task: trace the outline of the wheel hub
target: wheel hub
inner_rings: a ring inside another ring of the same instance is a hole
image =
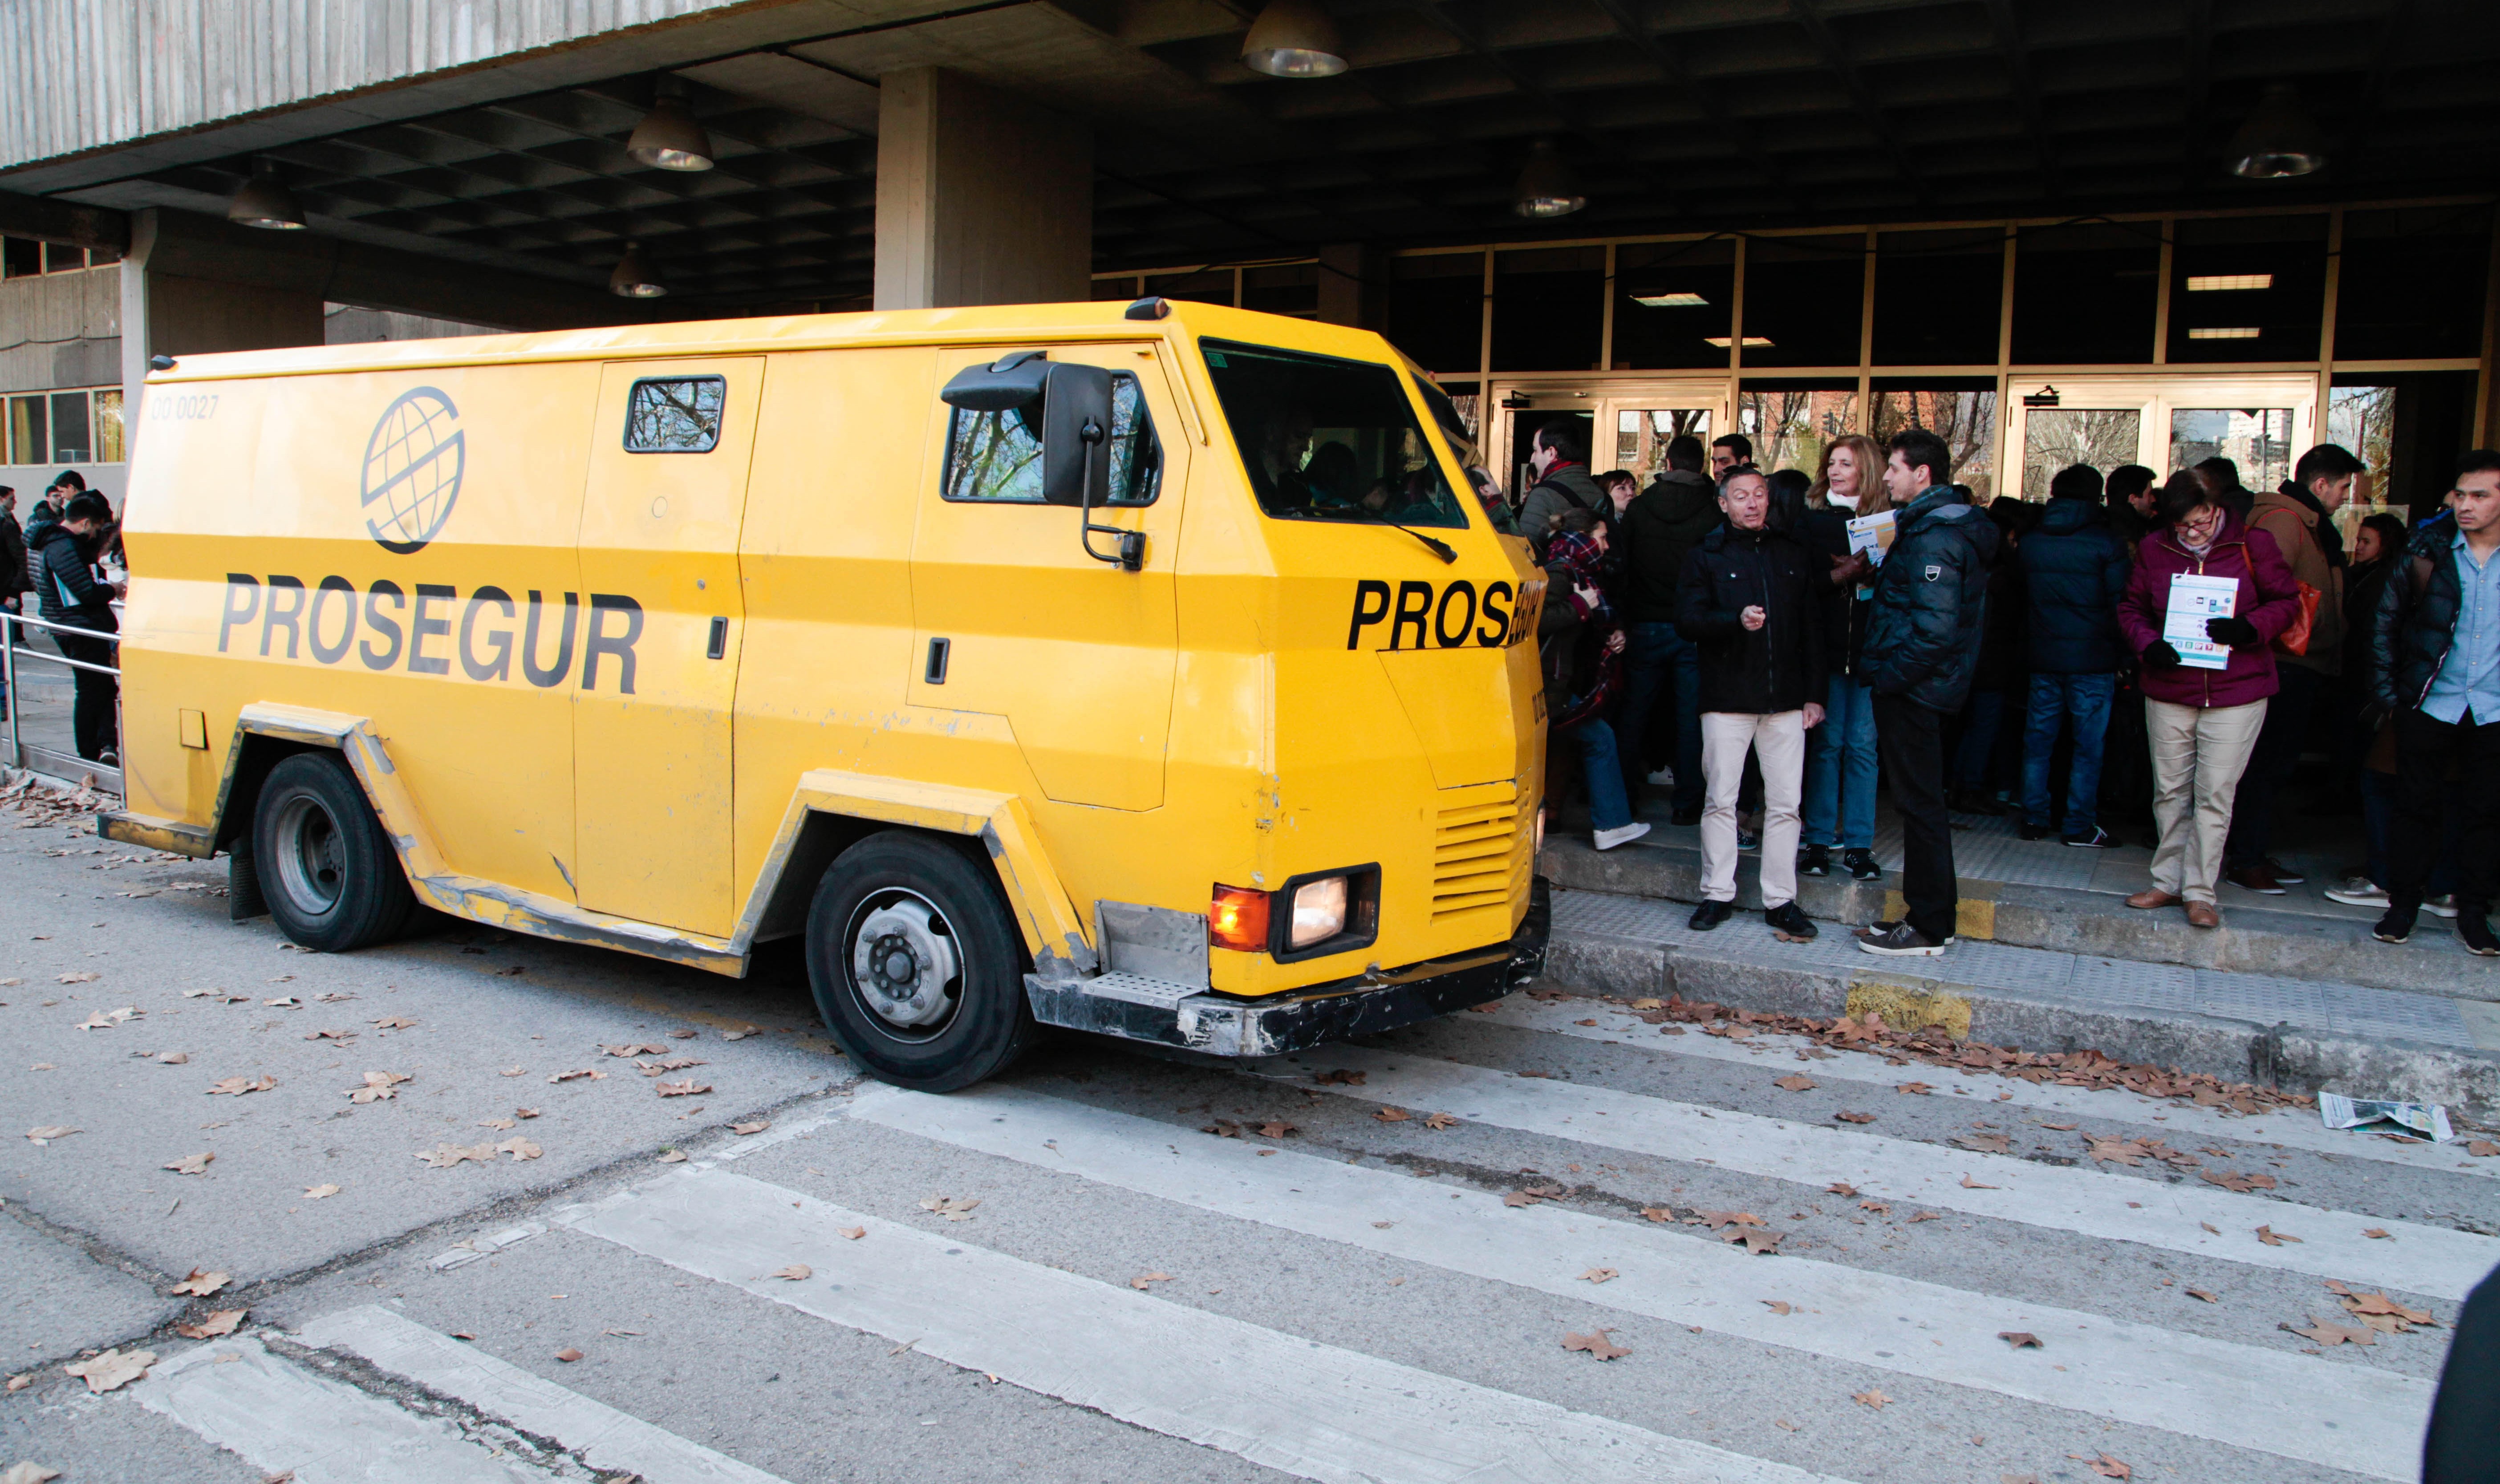
[[[935,909],[916,900],[905,900],[879,908],[861,920],[854,939],[853,967],[865,1003],[878,1016],[897,1026],[921,1027],[942,1020],[952,1008],[945,987],[958,976],[958,961],[951,939],[941,932]]]

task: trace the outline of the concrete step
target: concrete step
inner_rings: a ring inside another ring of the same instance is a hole
[[[1863,954],[1846,930],[1827,929],[1810,943],[1783,942],[1750,911],[1708,933],[1687,927],[1688,908],[1658,897],[1594,890],[1558,880],[1547,976],[1558,988],[1627,997],[1681,995],[1758,1010],[1825,1016],[1880,1011],[1891,1025],[1941,1025],[1957,1037],[2039,1051],[2095,1048],[2121,1060],[2148,1062],[2301,1092],[2331,1091],[2445,1103],[2479,1117],[2500,1116],[2500,1005],[2450,995],[2415,993],[2316,978],[2250,973],[1968,939],[1935,958],[1893,959]]]
[[[2180,909],[2130,910],[2118,891],[1966,878],[1959,881],[1958,935],[1963,939],[2158,964],[2304,979],[2500,1002],[2500,962],[2464,953],[2447,922],[2424,912],[2409,943],[2384,944],[2369,936],[2377,912],[2323,902],[2313,882],[2296,897],[2265,898],[2224,887],[2221,929],[2191,928]],[[1600,854],[1579,834],[1548,833],[1539,870],[1559,886],[1690,903],[1699,901],[1699,851],[1676,839],[1691,832],[1655,830],[1652,836]],[[1881,881],[1859,883],[1843,874],[1799,878],[1797,901],[1810,917],[1854,927],[1902,916],[1897,873],[1889,869]],[[1747,853],[1738,870],[1738,906],[1758,910],[1757,854]],[[2095,873],[2095,879],[2140,889],[2145,852],[2133,849],[2123,856],[2136,869]]]

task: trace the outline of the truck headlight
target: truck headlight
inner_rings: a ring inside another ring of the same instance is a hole
[[[1345,931],[1349,903],[1349,884],[1346,875],[1339,874],[1302,883],[1293,894],[1287,949],[1299,950],[1338,936]]]

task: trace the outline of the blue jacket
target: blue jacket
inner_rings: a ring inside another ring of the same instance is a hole
[[[1948,485],[1928,489],[1897,513],[1895,538],[1879,571],[1859,676],[1879,695],[1900,696],[1936,711],[1957,712],[1969,695],[1983,637],[1987,589],[1999,533],[1984,512],[1962,501]]]
[[[2053,498],[2040,524],[2021,542],[2017,554],[2027,584],[2029,668],[2034,673],[2080,675],[2116,673],[2128,655],[2117,619],[2117,607],[2127,586],[2132,556],[2098,502]]]

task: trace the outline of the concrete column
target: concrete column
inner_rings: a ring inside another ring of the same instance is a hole
[[[1092,145],[1087,127],[945,69],[916,68],[883,74],[880,88],[873,304],[877,310],[1090,300]]]
[[[321,345],[324,338],[324,297],[317,285],[258,283],[164,272],[159,263],[178,259],[166,218],[155,209],[133,214],[130,248],[121,267],[121,373],[124,389],[125,437],[134,446],[144,425],[143,385],[150,356]]]
[[[1362,244],[1337,244],[1321,247],[1317,254],[1318,278],[1317,318],[1324,322],[1375,330],[1386,329],[1386,256],[1375,247]]]

